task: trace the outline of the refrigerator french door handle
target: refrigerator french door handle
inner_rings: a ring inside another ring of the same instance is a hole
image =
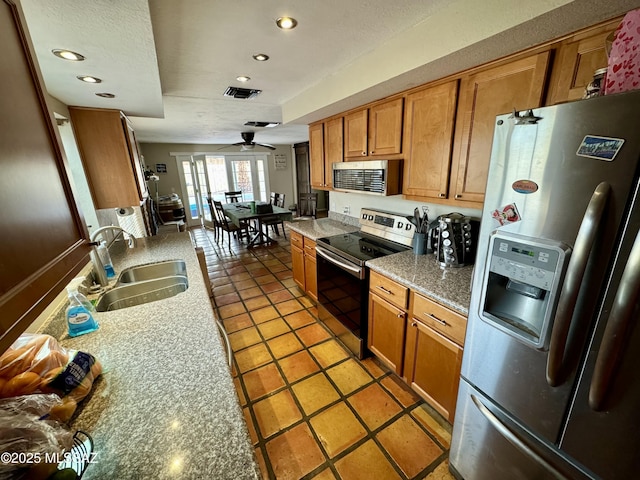
[[[559,300],[554,323],[552,328],[550,341],[546,375],[548,384],[553,387],[560,385],[563,381],[561,375],[570,327],[580,289],[589,258],[597,237],[599,227],[603,219],[606,204],[611,191],[610,185],[606,182],[602,182],[595,189],[590,200],[580,226],[571,258],[568,266]]]
[[[615,374],[621,356],[624,350],[628,330],[631,322],[636,320],[633,314],[640,298],[640,232],[638,232],[623,272],[617,292],[608,318],[596,361],[589,392],[589,404],[593,411],[599,411],[603,409],[610,383]]]
[[[570,480],[560,472],[552,465],[537,453],[524,442],[519,437],[516,433],[512,431],[503,423],[472,393],[470,397],[480,412],[502,436],[525,455],[531,458],[537,463],[544,467],[556,478],[562,480]]]

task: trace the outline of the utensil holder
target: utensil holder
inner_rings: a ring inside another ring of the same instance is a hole
[[[415,255],[422,255],[426,253],[426,234],[422,233],[415,232],[413,238],[412,245],[413,251]]]

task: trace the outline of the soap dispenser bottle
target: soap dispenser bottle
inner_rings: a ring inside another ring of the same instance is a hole
[[[102,241],[97,248],[99,257],[104,267],[105,272],[108,279],[115,278],[115,273],[108,249],[105,241]]]
[[[69,336],[74,337],[97,330],[99,326],[95,316],[96,312],[94,307],[91,303],[82,293],[78,292],[77,283],[73,282],[67,288],[69,304],[66,310],[66,314]]]

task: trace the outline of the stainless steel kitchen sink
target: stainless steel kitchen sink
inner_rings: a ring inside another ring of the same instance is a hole
[[[138,281],[134,283],[124,284],[120,285],[105,293],[99,299],[95,308],[99,312],[111,311],[152,302],[172,297],[187,290],[188,286],[188,279],[186,275],[174,275],[148,280]]]
[[[117,283],[118,285],[150,280],[177,275],[183,276],[187,277],[186,266],[184,260],[171,260],[143,265],[130,267],[122,271]]]

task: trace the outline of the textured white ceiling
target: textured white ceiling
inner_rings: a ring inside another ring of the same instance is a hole
[[[544,0],[526,3],[525,16],[519,3],[506,0],[484,0],[479,15],[476,0],[150,0],[21,0],[48,92],[65,104],[121,109],[131,118],[140,142],[226,144],[240,141],[240,131],[256,130],[255,142],[289,144],[308,139],[307,123],[443,75],[469,67],[634,8],[634,0]],[[224,90],[230,85],[263,90],[262,95],[248,101],[223,97]],[[85,62],[66,62],[50,54],[53,48],[68,48],[87,56]],[[288,14],[300,21],[297,29],[285,32],[276,27],[275,18]],[[283,121],[283,105],[286,124],[274,128],[264,129],[242,126],[247,121]],[[74,77],[85,73],[104,79],[100,85],[83,84]],[[271,60],[258,63],[251,58],[254,53],[267,53]],[[117,97],[109,100],[95,96],[95,92],[111,92]],[[235,79],[242,74],[252,78],[244,85]]]

